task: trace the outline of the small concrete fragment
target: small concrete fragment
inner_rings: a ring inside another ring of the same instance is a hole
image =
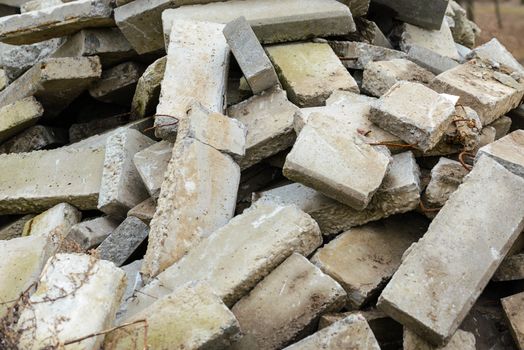
[[[361,17],[365,16],[368,12],[368,11],[370,4],[370,0],[337,0],[347,5],[350,9],[351,13],[353,17]]]
[[[491,280],[495,281],[509,281],[520,280],[524,279],[524,253],[518,253],[520,254],[509,255],[504,259]]]
[[[137,83],[145,68],[142,64],[131,62],[125,62],[102,72],[101,79],[97,81],[89,88],[89,92],[92,97],[100,101],[108,103],[113,103],[127,106],[131,103]]]
[[[459,4],[455,0],[450,0],[446,13],[446,19],[448,22],[453,35],[454,41],[458,44],[460,44],[469,49],[474,48],[477,37],[480,35],[481,30],[475,23],[468,18],[467,11]]]
[[[437,164],[433,168],[431,171],[431,179],[426,189],[423,197],[425,202],[432,208],[439,208],[443,206],[449,198],[451,194],[455,192],[463,181],[464,177],[468,174],[468,172],[461,163],[442,157]]]
[[[36,43],[45,40],[72,34],[83,28],[94,27],[110,27],[115,24],[112,16],[113,10],[109,0],[79,0],[63,4],[58,6],[16,15],[0,18],[0,41],[5,43],[19,45]]]
[[[393,11],[393,12],[398,20],[429,29],[437,30],[441,27],[448,4],[449,0],[437,0],[429,2],[421,2],[417,0],[372,0],[373,3],[386,7]]]
[[[20,332],[19,345],[22,349],[37,349],[49,347],[57,347],[67,341],[73,340],[87,335],[99,332],[111,327],[125,287],[125,275],[123,271],[115,267],[112,263],[81,254],[56,254],[44,267],[37,289],[30,297],[27,305],[20,310],[20,317],[14,329]],[[103,337],[97,336],[88,338],[76,344],[82,348],[91,349],[100,347]]]
[[[126,319],[122,322],[128,323],[144,319],[147,323],[147,345],[153,349],[228,349],[232,340],[240,336],[239,324],[232,313],[206,283],[198,283],[192,282],[181,286],[172,293],[160,299],[141,312]],[[106,337],[104,344],[104,349],[111,350],[124,350],[133,349],[136,344],[145,344],[144,323],[138,323],[134,325],[112,331]]]
[[[473,49],[468,58],[469,59],[477,58],[482,59],[487,61],[491,60],[498,63],[506,66],[524,76],[524,68],[504,46],[495,38],[486,43]]]
[[[293,43],[266,47],[266,49],[271,60],[275,66],[281,82],[291,101],[300,107],[311,107],[324,105],[328,97],[336,90],[344,90],[359,93],[359,89],[354,79],[344,67],[336,55],[327,43]]]
[[[7,224],[0,227],[0,240],[8,240],[22,236],[24,227],[27,222],[32,219],[35,215],[31,214],[27,214],[17,219],[12,222]]]
[[[3,68],[1,69],[0,70],[0,91],[6,88],[9,83],[9,79],[7,75],[7,74]]]
[[[524,180],[510,172],[489,157],[482,157],[476,164],[461,186],[450,198],[432,222],[426,234],[410,251],[380,297],[377,305],[386,313],[433,344],[442,345],[450,339],[496,270],[524,227],[524,204],[520,199],[524,194]],[[477,203],[474,212],[467,203]],[[490,198],[486,201],[485,193],[490,193]],[[464,259],[469,260],[468,264],[463,263]]]
[[[409,24],[403,24],[400,45],[401,50],[408,53],[410,49],[413,46],[421,47],[427,49],[445,57],[458,61],[460,60],[460,56],[455,45],[452,34],[447,21],[443,21],[439,30],[430,30],[422,28]]]
[[[0,142],[4,141],[36,123],[42,115],[44,111],[42,105],[33,97],[28,97],[12,103],[0,108]]]
[[[348,40],[356,42],[363,42],[371,45],[380,46],[385,48],[392,49],[392,45],[388,38],[384,34],[375,22],[366,19],[361,17],[362,18],[354,18],[356,23],[357,28],[356,32],[352,33],[347,36]]]
[[[475,337],[472,333],[461,330],[457,330],[448,343],[444,346],[437,347],[425,341],[425,340],[406,328],[405,327],[403,341],[403,346],[404,350],[476,350],[476,342]]]
[[[65,239],[76,243],[83,252],[85,252],[95,247],[103,241],[118,227],[119,223],[117,220],[116,220],[106,216],[84,221],[73,225]]]
[[[159,100],[161,85],[164,75],[167,59],[167,55],[157,60],[147,67],[143,74],[138,81],[133,98],[131,106],[131,117],[134,119],[139,119],[154,114]]]
[[[477,159],[484,155],[491,157],[509,170],[515,174],[524,178],[524,130],[517,130],[500,139],[481,148],[480,149],[477,154]]]
[[[395,50],[379,46],[371,45],[363,42],[341,41],[328,41],[329,44],[336,54],[341,59],[343,64],[346,68],[363,70],[368,63],[376,61],[388,61],[394,59],[406,59],[406,54],[400,51]]]
[[[373,350],[380,350],[379,344],[365,318],[360,314],[353,314],[319,331],[297,343],[285,348],[285,350],[313,350],[320,349],[331,350],[350,349]]]
[[[129,216],[133,216],[138,218],[148,225],[149,225],[153,217],[157,207],[156,202],[153,198],[148,198],[130,210],[127,215]]]
[[[513,338],[519,349],[524,349],[524,314],[523,310],[524,300],[524,293],[520,293],[515,295],[514,295],[501,299],[501,302],[507,318],[509,322],[510,328]]]
[[[496,120],[490,124],[488,126],[492,127],[496,129],[496,134],[495,139],[498,140],[503,137],[507,135],[511,129],[512,125],[512,120],[511,118],[507,116],[503,116]]]
[[[255,349],[267,350],[280,349],[300,339],[315,329],[319,318],[322,314],[340,310],[344,304],[346,294],[340,285],[330,277],[322,272],[301,255],[294,253],[267,276],[246,296],[237,302],[231,310],[238,320],[244,336],[232,348],[237,349]]]
[[[8,153],[22,153],[47,149],[66,144],[68,140],[66,129],[54,128],[40,125],[36,125],[31,127],[6,141],[0,145],[0,154]]]
[[[164,180],[164,175],[166,171],[172,155],[173,144],[166,141],[160,141],[136,153],[133,158],[133,162],[144,184],[150,195],[154,198],[158,198],[161,186]]]

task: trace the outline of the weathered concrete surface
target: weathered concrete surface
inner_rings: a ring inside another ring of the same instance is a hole
[[[407,58],[417,64],[435,74],[440,74],[446,71],[455,68],[460,64],[458,62],[448,57],[443,56],[431,50],[424,47],[418,45],[412,44],[407,50]]]
[[[456,191],[468,172],[461,163],[447,158],[441,157],[438,163],[433,168],[431,171],[431,179],[425,191],[423,198],[428,205],[433,208],[438,208],[444,206],[450,195]]]
[[[504,65],[517,72],[524,76],[524,68],[504,46],[495,38],[486,43],[473,49],[467,59],[478,58],[485,60],[491,60]]]
[[[520,252],[519,254],[509,255],[504,259],[491,280],[495,281],[509,281],[520,280],[524,279],[524,254]]]
[[[297,343],[285,348],[285,350],[310,350],[323,349],[328,350],[351,349],[374,350],[380,350],[379,344],[365,318],[360,314],[353,314],[337,322],[330,326],[319,331]]]
[[[514,295],[501,299],[501,302],[505,312],[507,318],[509,322],[511,332],[514,339],[519,349],[524,349],[524,313],[523,309],[524,301],[524,293],[520,293],[515,295]]]
[[[496,139],[497,140],[507,135],[511,129],[512,125],[512,120],[510,117],[506,116],[502,116],[493,122],[488,125],[489,126],[495,128],[496,132],[495,140]]]
[[[140,219],[145,223],[149,225],[156,211],[157,206],[156,201],[152,198],[148,198],[130,210],[127,215],[136,217]]]
[[[172,155],[173,146],[174,145],[166,141],[160,141],[136,153],[133,158],[133,162],[144,184],[150,195],[154,198],[158,198],[161,186],[164,180],[164,175],[166,171]]]
[[[48,347],[57,347],[59,343],[78,338],[107,329],[111,326],[123,292],[125,288],[125,273],[109,262],[98,260],[91,256],[80,254],[57,254],[44,267],[37,289],[30,297],[28,303],[20,312],[20,317],[14,329],[20,332],[19,346],[23,349],[36,349]],[[80,348],[99,348],[104,337],[98,336],[89,338],[76,344]]]
[[[113,11],[109,0],[78,0],[58,6],[30,12],[22,14],[0,18],[0,41],[10,44],[30,44],[53,38],[72,34],[81,29],[91,27],[109,27],[115,24],[112,15]]]
[[[61,112],[64,109],[86,89],[95,80],[101,76],[101,68],[99,59],[96,56],[91,58],[49,58],[35,65],[0,93],[0,106],[2,107],[26,97],[33,96],[43,105],[44,109],[45,115],[54,116]]]
[[[357,31],[348,35],[345,39],[349,41],[358,42],[363,42],[371,45],[380,46],[385,48],[392,49],[393,48],[391,43],[378,26],[375,22],[362,17],[358,18],[354,18],[357,27]],[[351,13],[355,16],[353,12]]]
[[[0,166],[3,170],[0,174],[0,213],[7,214],[33,213],[48,209],[61,202],[67,202],[82,210],[96,209],[101,182],[104,154],[104,148],[97,148],[93,149],[60,149],[49,151],[38,151],[29,153],[0,155]]]
[[[122,318],[124,317],[127,310],[127,306],[129,299],[134,295],[135,291],[143,287],[143,282],[142,278],[140,274],[140,270],[143,260],[136,260],[131,263],[120,267],[125,272],[126,276],[126,288],[124,292],[120,306],[116,316],[115,324],[121,324]]]
[[[145,69],[144,65],[134,62],[125,62],[104,71],[102,73],[101,79],[97,81],[89,88],[89,92],[92,97],[103,102],[112,103],[128,106],[131,102],[134,95],[136,86],[138,81]]]
[[[160,95],[161,83],[163,79],[167,60],[167,56],[165,56],[157,60],[147,67],[143,74],[138,81],[133,98],[131,108],[131,117],[134,119],[139,119],[154,114]]]
[[[35,124],[42,115],[44,111],[42,105],[33,97],[28,97],[12,103],[0,108],[0,143],[15,135],[21,131]]]
[[[475,23],[468,18],[467,11],[455,1],[451,0],[446,11],[446,20],[450,26],[453,35],[454,41],[458,44],[464,45],[466,48],[470,49],[474,47],[477,38],[480,34],[481,30]]]
[[[299,109],[287,99],[285,91],[275,88],[262,93],[238,104],[230,107],[227,112],[230,117],[239,120],[247,128],[246,149],[245,156],[238,161],[241,169],[245,169],[271,156],[292,146],[296,138],[293,126],[293,116]]]
[[[435,345],[441,345],[450,339],[524,227],[524,203],[518,199],[524,195],[524,180],[508,171],[495,161],[487,157],[482,157],[456,192],[452,195],[431,224],[428,231],[409,253],[379,298],[378,305],[384,312]],[[476,203],[476,208],[473,212],[468,203]],[[490,193],[490,198],[486,201],[485,193]],[[491,213],[488,217],[483,213]]]
[[[246,296],[236,303],[231,310],[238,320],[244,336],[232,348],[237,349],[259,349],[263,350],[280,349],[302,338],[315,329],[319,318],[323,313],[337,311],[343,307],[346,294],[340,285],[330,277],[322,272],[301,255],[294,253],[267,276]]]
[[[439,30],[430,30],[409,24],[403,24],[400,42],[400,47],[402,51],[409,52],[410,47],[414,46],[423,47],[440,55],[458,61],[460,60],[460,56],[458,52],[450,29],[447,21],[443,21]]]
[[[372,0],[373,3],[384,6],[392,10],[398,19],[401,21],[413,24],[424,28],[438,30],[440,27],[447,9],[448,4],[448,0],[440,0],[432,1],[427,3],[416,0]]]
[[[65,239],[75,243],[85,252],[101,243],[105,239],[118,227],[119,221],[109,217],[104,216],[78,223],[72,226]]]
[[[213,112],[223,113],[225,108],[224,99],[226,88],[230,54],[229,47],[222,32],[224,25],[210,22],[200,22],[189,20],[181,20],[172,26],[172,39],[169,45],[166,66],[163,81],[162,79],[160,97],[156,112],[159,116],[155,117],[155,136],[173,142],[175,141],[178,124],[176,122],[186,117],[187,112],[195,102],[199,102],[206,108]],[[204,37],[206,44],[202,45]]]
[[[364,69],[368,63],[376,61],[387,61],[393,59],[402,59],[406,58],[406,54],[402,52],[383,47],[360,42],[344,41],[330,41],[328,42],[338,57],[340,57],[344,66],[351,69]]]
[[[160,299],[141,312],[123,321],[131,322],[145,319],[147,323],[147,345],[153,349],[228,349],[232,340],[240,336],[239,324],[232,313],[212,291],[209,285],[205,283],[196,283],[192,282],[181,286],[172,293]],[[145,344],[144,323],[139,323],[134,325],[116,330],[108,334],[104,343],[104,349],[111,350],[126,350],[136,348],[137,344]]]
[[[348,309],[359,309],[377,295],[401,264],[401,259],[404,252],[424,234],[427,228],[426,220],[416,216],[400,216],[374,223],[368,224],[345,232],[317,251],[311,260],[315,265],[342,285],[348,294]]]
[[[491,157],[512,172],[524,178],[524,130],[517,130],[500,139],[481,148],[480,149],[477,154],[477,159],[484,155]]]
[[[195,247],[183,258],[159,275],[135,295],[128,312],[133,314],[149,305],[158,298],[166,295],[179,286],[193,280],[206,280],[229,307],[233,305],[284,260],[294,252],[307,256],[315,250],[322,242],[320,231],[315,221],[308,215],[293,206],[283,206],[267,201],[257,201],[248,209],[225,225]],[[216,253],[209,254],[210,250]],[[256,246],[251,242],[257,242]]]
[[[361,211],[344,205],[326,196],[315,190],[299,184],[293,184],[277,188],[255,195],[256,198],[263,197],[274,198],[286,205],[294,204],[313,217],[320,227],[322,234],[326,236],[331,236],[354,227],[385,218],[395,214],[405,213],[418,207],[420,198],[420,171],[412,152],[406,152],[398,155],[394,155],[390,169],[381,186],[377,191],[367,208]]]
[[[439,94],[421,84],[401,81],[397,83],[372,106],[370,119],[380,127],[388,131],[420,149],[426,151],[435,147],[442,138],[452,122],[455,111],[455,102],[445,95]]]
[[[405,327],[403,341],[403,346],[404,350],[476,350],[476,342],[475,337],[472,333],[459,330],[454,334],[447,345],[438,347],[432,345]]]
[[[0,68],[0,91],[6,88],[9,83],[9,78],[7,75],[6,71],[2,68],[1,70]]]
[[[478,60],[472,60],[468,62],[445,72],[437,76],[431,84],[431,88],[439,92],[460,96],[459,103],[472,108],[478,113],[482,121],[483,125],[487,125],[504,115],[509,111],[519,106],[521,100],[524,95],[524,81],[518,82],[509,75],[503,69],[494,67],[486,61]]]
[[[41,150],[63,145],[68,142],[67,132],[65,129],[55,128],[39,125],[35,125],[6,141],[0,145],[0,154],[9,153],[21,153]]]
[[[51,7],[57,6],[68,2],[70,1],[64,0],[31,0],[26,2],[20,6],[20,13],[24,13],[32,11],[36,11]]]
[[[383,95],[393,86],[400,81],[406,81],[417,82],[426,85],[434,78],[433,74],[414,63],[405,59],[394,59],[389,61],[385,61],[371,62],[366,65],[364,70],[363,77],[362,89],[374,96],[379,97]]]
[[[0,240],[8,240],[22,236],[23,230],[26,223],[27,222],[32,219],[35,215],[31,214],[27,214],[7,224],[0,227]]]
[[[147,191],[133,162],[133,157],[137,152],[146,148],[152,145],[154,141],[136,130],[131,129],[127,129],[110,136],[107,140],[100,192],[97,208],[108,215],[118,217],[125,217],[128,211],[141,202],[149,197]]]
[[[294,103],[300,107],[310,107],[323,105],[328,97],[336,90],[344,90],[359,93],[359,89],[354,79],[344,67],[336,55],[327,43],[294,43],[266,47],[268,54],[276,69],[283,87],[287,91],[289,99]]]

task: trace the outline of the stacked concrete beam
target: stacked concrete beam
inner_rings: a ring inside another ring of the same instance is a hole
[[[477,159],[484,155],[491,157],[515,174],[524,178],[524,130],[517,130],[500,139],[481,148],[477,154]]]
[[[125,62],[109,69],[103,71],[101,79],[97,81],[89,88],[89,92],[92,97],[103,102],[119,104],[126,106],[130,104],[134,95],[136,86],[138,81],[145,69],[144,65],[134,62]]]
[[[158,198],[160,193],[161,186],[164,180],[165,173],[172,155],[173,144],[166,141],[161,141],[150,146],[136,153],[133,158],[133,162],[144,184],[150,195],[154,198]]]
[[[430,30],[418,27],[414,25],[406,24],[403,25],[400,43],[400,48],[405,52],[409,52],[410,48],[413,46],[421,47],[436,53],[436,54],[458,61],[460,60],[460,56],[458,52],[450,29],[447,21],[443,21],[442,24],[438,30]]]
[[[33,97],[28,97],[12,103],[1,108],[0,109],[0,143],[6,140],[10,137],[31,126],[36,123],[43,114],[44,111],[42,105]]]
[[[343,65],[347,68],[363,70],[368,63],[376,61],[387,61],[393,59],[406,59],[406,54],[400,51],[395,50],[383,47],[360,42],[344,41],[330,41],[328,42],[338,57],[341,57]]]
[[[458,62],[448,57],[441,55],[438,53],[427,48],[415,44],[411,44],[406,50],[407,58],[417,64],[435,74],[440,74],[444,72],[459,66]]]
[[[160,95],[161,83],[163,79],[167,60],[167,57],[162,57],[154,62],[149,66],[146,69],[138,81],[133,98],[131,108],[131,117],[134,119],[140,119],[154,114]]]
[[[438,0],[427,3],[414,0],[372,0],[372,3],[383,6],[391,10],[396,17],[401,21],[413,24],[428,29],[437,30],[441,27],[448,4],[449,0]]]

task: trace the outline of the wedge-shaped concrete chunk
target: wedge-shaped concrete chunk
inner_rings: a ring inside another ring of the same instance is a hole
[[[91,27],[109,27],[115,24],[112,15],[113,10],[109,0],[79,0],[44,9],[16,15],[4,17],[0,19],[0,41],[11,44],[21,45],[22,44],[30,44],[49,39],[63,36],[74,33],[81,29]]]
[[[294,253],[267,276],[245,297],[236,303],[232,310],[239,322],[244,336],[239,342],[234,345],[233,349],[259,349],[263,350],[280,349],[287,345],[303,338],[305,334],[315,329],[318,319],[323,313],[337,311],[343,307],[346,294],[340,285],[313,265],[304,256]]]
[[[161,186],[164,180],[164,176],[168,166],[168,164],[172,156],[173,144],[166,141],[161,141],[150,146],[136,153],[133,158],[134,164],[142,180],[150,195],[155,198],[158,198]]]
[[[520,293],[515,295],[514,295],[501,299],[501,302],[505,312],[507,318],[509,322],[511,332],[514,339],[519,349],[523,349],[524,347],[524,293]]]
[[[37,122],[37,121],[42,115],[44,111],[40,103],[33,97],[28,97],[0,108],[0,142],[2,142]]]
[[[473,49],[471,53],[468,56],[468,58],[478,58],[486,60],[492,60],[499,63],[504,65],[524,75],[524,68],[504,46],[495,38],[486,43]]]
[[[379,46],[371,45],[363,42],[343,41],[329,41],[329,44],[332,48],[338,57],[341,57],[343,63],[346,68],[363,70],[368,63],[376,61],[387,61],[393,59],[402,59],[406,58],[406,54],[400,51],[395,50]]]
[[[432,222],[427,232],[409,253],[379,298],[378,305],[383,311],[433,344],[442,345],[450,339],[496,270],[524,227],[524,203],[520,200],[524,195],[524,180],[508,171],[504,167],[488,157],[482,157],[460,187],[450,198]],[[475,203],[475,210],[472,212],[470,203]]]
[[[133,98],[131,108],[131,117],[135,119],[143,118],[154,114],[160,95],[161,83],[163,79],[167,61],[167,57],[162,57],[151,64],[151,65],[147,67],[145,71],[138,81]]]
[[[107,335],[104,344],[104,349],[111,350],[122,350],[133,349],[136,344],[144,344],[146,338],[148,346],[154,349],[185,349],[189,350],[204,349],[227,349],[234,338],[239,336],[240,331],[238,322],[233,314],[223,303],[220,298],[213,293],[209,285],[205,283],[196,283],[192,282],[181,286],[172,293],[160,299],[141,312],[123,321],[125,323],[143,320],[147,320],[147,339],[144,331],[145,323],[139,323],[116,330]]]
[[[504,166],[513,173],[524,178],[524,130],[517,130],[500,139],[481,148],[476,156],[479,158],[483,155],[489,156]]]
[[[403,52],[409,52],[410,47],[415,46],[422,47],[443,56],[457,61],[460,60],[460,56],[458,52],[450,29],[447,21],[443,21],[442,24],[438,30],[430,30],[418,27],[414,25],[406,24],[403,25],[400,46]]]
[[[119,221],[106,216],[102,217],[84,221],[73,225],[66,236],[66,240],[76,243],[80,248],[82,250],[86,252],[100,243],[119,226]]]
[[[446,202],[452,193],[456,191],[459,186],[468,172],[464,166],[459,162],[442,157],[439,161],[433,168],[431,171],[431,179],[425,190],[423,198],[428,205],[434,208],[442,207]]]
[[[404,350],[476,350],[476,340],[474,334],[472,333],[461,330],[457,330],[457,331],[446,345],[441,347],[432,345],[416,334],[409,330],[410,329],[405,328],[403,338],[403,346]]]
[[[437,0],[429,2],[421,2],[417,0],[373,0],[374,3],[384,6],[392,10],[396,17],[398,19],[404,22],[410,23],[424,28],[438,30],[441,26],[448,4],[449,0]]]
[[[156,211],[157,203],[153,198],[148,198],[133,208],[128,212],[128,216],[133,216],[138,218],[148,225],[149,225]]]
[[[129,308],[130,315],[144,309],[158,298],[168,294],[179,286],[193,280],[206,280],[228,306],[232,305],[242,297],[284,260],[294,252],[307,256],[319,246],[322,241],[318,225],[311,217],[293,206],[283,206],[267,201],[257,201],[255,204],[204,240],[179,261],[160,274],[140,291],[136,295]]]
[[[359,93],[359,89],[356,82],[327,43],[294,43],[266,47],[266,50],[278,73],[282,84],[288,94],[289,99],[298,106],[303,107],[311,107],[324,105],[327,98],[336,90],[344,90]]]
[[[285,350],[315,350],[319,349],[332,350],[348,349],[371,350],[379,350],[380,347],[372,331],[365,318],[360,314],[353,314],[319,331],[297,343],[285,348]]]

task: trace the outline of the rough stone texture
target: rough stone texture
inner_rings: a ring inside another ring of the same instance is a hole
[[[485,61],[477,60],[472,60],[468,62],[445,72],[437,76],[431,84],[432,88],[439,92],[460,96],[459,103],[472,108],[479,114],[483,125],[487,125],[504,115],[509,111],[519,106],[521,100],[524,95],[524,81],[518,82],[502,70],[495,68]]]
[[[160,299],[141,312],[123,321],[130,322],[145,319],[148,327],[147,336],[147,345],[153,349],[228,349],[232,339],[240,336],[239,325],[233,314],[205,283],[189,283],[180,287],[172,293]],[[144,344],[144,326],[142,322],[132,326],[116,330],[108,334],[104,343],[104,349],[111,350],[122,350],[133,349],[137,344]]]
[[[238,120],[247,128],[246,149],[245,156],[238,160],[241,169],[246,169],[262,160],[271,156],[292,146],[296,138],[293,126],[293,116],[299,109],[287,99],[285,91],[279,88],[275,88],[264,92],[247,100],[228,108],[227,115]]]
[[[403,342],[403,346],[404,350],[476,350],[476,342],[475,337],[472,333],[459,330],[454,334],[447,345],[439,347],[434,346],[430,344],[420,337],[408,329],[405,329],[404,332]]]
[[[461,163],[442,157],[439,161],[433,168],[431,171],[431,179],[425,190],[424,199],[430,207],[437,208],[444,206],[450,195],[456,191],[468,172]]]
[[[467,11],[463,8],[454,0],[450,0],[446,13],[446,19],[449,23],[453,36],[455,42],[459,44],[463,45],[467,48],[474,48],[477,37],[480,35],[480,28],[472,21],[470,21],[467,15]]]
[[[80,223],[73,225],[69,231],[66,237],[67,240],[74,242],[85,252],[95,247],[107,238],[119,225],[119,221],[106,216],[84,221]]]
[[[0,91],[6,88],[9,83],[9,78],[7,75],[6,71],[2,68],[1,70],[0,68]]]
[[[112,263],[95,259],[87,255],[73,254],[57,254],[44,267],[37,289],[29,299],[29,304],[20,311],[20,317],[14,329],[20,331],[19,345],[21,349],[36,349],[57,347],[59,342],[63,342],[101,331],[111,327],[117,309],[125,287],[125,275],[123,271],[115,267]],[[78,348],[92,349],[100,347],[103,336],[91,337],[76,344]],[[51,303],[46,299],[54,299]]]
[[[336,90],[344,90],[359,93],[359,89],[354,79],[344,67],[336,55],[327,43],[294,43],[266,47],[266,49],[271,60],[275,66],[281,82],[288,94],[289,100],[301,107],[310,107],[323,105],[328,97]]]
[[[358,18],[354,18],[357,27],[357,31],[346,36],[344,39],[348,41],[357,42],[363,42],[372,45],[384,47],[389,49],[393,48],[391,43],[381,30],[376,23],[372,21],[362,17]]]
[[[48,209],[61,202],[67,202],[82,210],[96,209],[101,183],[104,154],[104,148],[84,149],[76,149],[69,148],[49,151],[38,151],[29,153],[0,155],[0,168],[4,169],[0,174],[0,214],[9,214],[33,213]]]
[[[9,153],[22,153],[46,149],[66,144],[68,140],[67,133],[65,129],[54,128],[40,125],[36,125],[31,127],[6,141],[0,145],[0,154]]]
[[[30,12],[22,14],[0,18],[0,41],[5,43],[18,45],[34,43],[49,39],[72,34],[83,28],[94,27],[109,27],[115,24],[112,16],[113,10],[109,0],[77,0],[58,6]]]
[[[116,319],[115,324],[121,324],[122,318],[124,317],[127,310],[127,306],[129,299],[134,295],[135,291],[143,287],[143,282],[142,278],[140,274],[140,270],[143,260],[136,260],[131,263],[121,267],[121,269],[125,272],[127,281],[126,288],[123,295],[121,304],[119,309],[116,315]]]
[[[488,126],[492,127],[496,129],[496,134],[495,139],[497,140],[507,135],[511,129],[512,124],[512,120],[511,118],[507,116],[503,116],[496,120],[490,124]]]
[[[132,314],[145,308],[158,298],[166,295],[179,286],[193,280],[206,280],[228,306],[233,305],[276,267],[294,252],[307,256],[313,252],[322,242],[320,231],[315,221],[308,215],[293,206],[283,206],[267,201],[257,201],[248,209],[234,218],[225,226],[217,230],[213,234],[191,250],[186,256],[160,274],[140,291],[135,296],[128,311]],[[216,253],[209,254],[210,250]]]
[[[42,115],[44,111],[42,105],[33,97],[27,97],[0,108],[0,143],[15,135],[21,131],[35,124]]]
[[[142,74],[145,69],[144,65],[134,62],[125,62],[102,72],[101,79],[97,81],[89,88],[89,92],[92,97],[103,102],[112,103],[128,106],[132,101],[137,83]]]
[[[328,41],[329,44],[339,58],[341,56],[342,63],[346,68],[363,70],[368,63],[376,61],[387,61],[393,59],[402,59],[406,58],[406,54],[400,51],[394,50],[380,46],[376,46],[361,42],[343,41]]]
[[[281,202],[286,205],[296,205],[314,218],[318,223],[323,235],[330,236],[360,225],[385,218],[395,214],[408,212],[418,207],[420,198],[420,186],[419,182],[420,172],[412,152],[406,152],[393,157],[390,169],[381,186],[377,191],[367,208],[361,211],[353,209],[325,196],[317,191],[299,184],[292,184],[257,194],[255,197],[269,197]]]
[[[429,29],[438,30],[441,26],[448,4],[448,0],[437,0],[429,2],[423,2],[416,0],[372,0],[373,3],[381,5],[391,9],[399,20],[405,22],[425,28]]]
[[[421,84],[401,81],[397,83],[372,106],[370,120],[379,126],[424,151],[430,150],[438,144],[452,122],[455,111],[455,103],[451,99],[432,90]]]
[[[501,299],[501,302],[505,312],[505,314],[509,322],[511,332],[514,339],[519,349],[524,348],[524,313],[523,309],[524,301],[524,293],[520,293],[515,295],[514,295]]]
[[[491,280],[495,281],[509,281],[520,280],[524,279],[524,253],[509,255],[504,259]]]
[[[316,328],[318,319],[323,313],[337,311],[343,307],[346,294],[340,285],[330,277],[324,274],[301,255],[294,253],[267,276],[246,296],[236,303],[231,310],[238,320],[244,336],[232,348],[237,349],[258,349],[263,350],[280,349],[304,337]]]
[[[125,217],[127,212],[132,208],[144,200],[148,198],[148,193],[133,162],[133,157],[137,152],[146,148],[152,145],[155,142],[138,131],[131,129],[127,129],[115,134],[109,137],[107,141],[101,185],[100,186],[100,194],[97,207],[101,211],[111,216],[120,217]]]
[[[139,119],[154,114],[159,99],[162,80],[163,80],[167,59],[167,55],[157,60],[147,67],[143,74],[138,81],[133,98],[131,108],[131,117],[134,119]]]
[[[89,29],[84,29],[69,37],[51,56],[56,57],[98,56],[103,67],[111,66],[130,59],[137,55],[131,45],[123,35],[118,28],[91,28]]]
[[[253,93],[257,94],[274,86],[279,84],[279,80],[271,62],[267,56],[264,50],[251,27],[244,17],[239,17],[226,25],[223,31],[225,38]]]
[[[86,89],[95,80],[101,76],[101,68],[99,59],[96,56],[91,58],[49,58],[35,65],[0,93],[0,106],[2,107],[26,97],[33,96],[44,106],[45,115],[54,116],[58,114],[64,109]]]
[[[440,74],[444,72],[454,68],[460,64],[458,62],[450,58],[441,55],[431,50],[421,46],[412,44],[407,50],[407,58],[422,67],[435,74]]]
[[[150,195],[154,198],[158,198],[161,186],[164,180],[164,175],[165,173],[172,155],[173,144],[166,141],[161,141],[150,146],[136,153],[133,158],[133,162],[144,184]]]
[[[360,309],[373,298],[377,295],[401,264],[401,259],[404,252],[424,234],[427,228],[427,222],[418,216],[400,216],[352,229],[340,235],[315,253],[311,261],[323,271],[341,284],[348,294],[348,309]]]
[[[125,219],[97,248],[97,253],[100,259],[112,261],[117,266],[122,266],[143,241],[147,238],[149,232],[149,228],[146,224],[136,217],[130,216]]]
[[[524,130],[517,130],[500,139],[481,148],[477,154],[477,159],[484,155],[491,157],[512,172],[524,178]]]
[[[379,344],[365,318],[360,314],[353,314],[337,322],[330,326],[319,331],[297,343],[284,349],[287,350],[311,350],[322,349],[329,350],[350,349],[373,350],[380,350]]]
[[[127,215],[136,217],[140,219],[145,223],[149,225],[156,211],[157,206],[156,201],[152,198],[148,198],[130,210]]]
[[[473,49],[467,59],[478,58],[485,60],[491,60],[504,65],[517,72],[524,76],[524,68],[504,46],[495,38],[486,43]]]
[[[158,202],[158,206],[152,221],[148,247],[144,260],[142,271],[145,276],[153,277],[177,261],[197,245],[200,241],[225,224],[233,217],[240,178],[240,170],[237,164],[228,156],[209,146],[191,138],[180,139],[175,144],[172,157],[167,169],[165,179],[162,185]]]
[[[8,240],[22,236],[24,225],[36,215],[31,214],[27,214],[17,219],[12,222],[7,224],[0,227],[0,240]]]
[[[370,4],[370,0],[337,0],[347,5],[350,9],[351,13],[353,17],[361,17],[366,15],[368,11]]]
[[[510,172],[489,157],[482,157],[456,192],[452,195],[433,221],[424,237],[412,248],[379,298],[378,305],[383,311],[433,344],[441,345],[450,339],[494,273],[504,257],[524,227],[524,204],[520,199],[524,194],[524,180]],[[475,211],[471,210],[469,203],[476,203]],[[490,198],[486,199],[485,194],[490,193]]]
[[[223,113],[225,108],[224,99],[227,81],[227,74],[229,66],[230,50],[222,32],[224,25],[210,22],[200,22],[189,20],[180,20],[172,28],[172,39],[169,45],[165,73],[161,85],[160,97],[156,112],[160,115],[167,115],[173,117],[161,116],[155,117],[155,136],[173,142],[175,141],[178,124],[176,122],[186,117],[187,112],[196,101],[213,112]]]
[[[67,0],[31,0],[26,2],[20,6],[20,13],[24,13],[32,11],[36,11],[64,4],[65,3],[70,2]]]
[[[401,51],[408,52],[411,46],[416,46],[425,48],[440,55],[457,61],[461,59],[459,55],[450,29],[447,21],[443,21],[439,30],[430,30],[409,24],[403,24],[400,45]]]
[[[395,60],[385,61],[371,62],[366,65],[363,75],[362,89],[374,96],[379,97],[383,95],[393,86],[400,81],[405,81],[418,82],[425,85],[429,83],[434,77],[433,74],[414,63],[405,59],[393,59]]]

